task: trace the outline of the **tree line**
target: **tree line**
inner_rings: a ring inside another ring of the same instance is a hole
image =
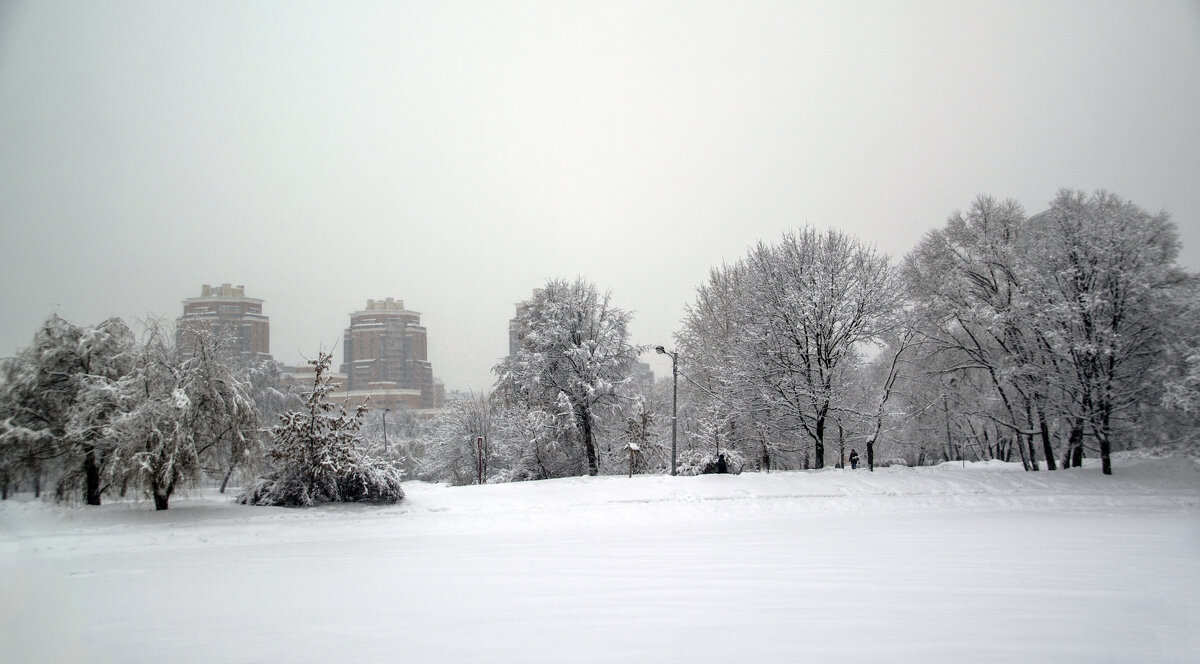
[[[1016,201],[980,197],[926,235],[909,254],[897,260],[845,232],[801,228],[753,247],[739,260],[713,268],[688,305],[673,347],[678,361],[679,473],[842,467],[850,450],[862,449],[868,466],[996,459],[1021,462],[1028,471],[1080,466],[1085,455],[1098,456],[1109,474],[1113,451],[1166,444],[1195,445],[1200,394],[1200,279],[1178,266],[1178,231],[1165,213],[1153,215],[1114,194],[1064,190],[1040,213],[1029,216]],[[518,313],[516,351],[493,367],[497,380],[490,393],[458,395],[433,420],[394,412],[391,433],[367,404],[331,404],[330,355],[318,354],[313,385],[301,391],[282,389],[276,363],[243,363],[219,335],[202,334],[178,348],[162,324],[152,323],[140,341],[119,318],[82,328],[54,316],[35,334],[33,344],[0,365],[0,486],[5,498],[14,485],[89,504],[134,489],[165,509],[176,489],[208,481],[224,490],[232,481],[245,487],[238,500],[253,504],[303,505],[332,500],[398,501],[401,476],[462,484],[540,479],[586,474],[662,473],[671,468],[672,380],[652,378],[627,330],[634,316],[586,279],[550,279]]]
[[[0,363],[0,492],[5,499],[14,486],[26,485],[39,497],[47,489],[60,500],[100,505],[105,495],[125,497],[130,490],[153,499],[156,509],[165,510],[176,491],[209,480],[223,493],[235,475],[247,485],[239,501],[259,505],[304,505],[328,501],[393,502],[402,498],[399,465],[360,443],[365,404],[352,414],[328,401],[330,355],[322,353],[312,363],[316,369],[313,387],[302,395],[281,388],[278,364],[271,362],[247,362],[234,352],[231,338],[206,331],[189,330],[186,343],[177,345],[163,323],[151,320],[141,341],[121,319],[112,318],[92,327],[75,325],[52,315],[36,333],[32,345]]]
[[[1100,457],[1103,473],[1110,473],[1114,450],[1166,444],[1194,444],[1200,395],[1200,301],[1197,277],[1178,266],[1178,231],[1165,213],[1153,215],[1112,193],[1063,190],[1042,213],[1029,216],[1018,202],[982,196],[927,234],[908,255],[897,261],[847,233],[802,228],[757,245],[734,263],[714,267],[688,306],[678,334],[680,473],[716,469],[803,469],[845,464],[849,450],[863,448],[867,465],[996,459],[1021,462],[1027,470],[1078,467],[1086,453]],[[450,482],[504,481],[624,471],[664,472],[670,465],[671,380],[638,381],[637,357],[647,349],[629,344],[627,329],[631,316],[586,281],[550,280],[522,310],[516,322],[521,335],[516,353],[497,364],[495,391],[450,402],[447,414],[422,436],[420,475]]]

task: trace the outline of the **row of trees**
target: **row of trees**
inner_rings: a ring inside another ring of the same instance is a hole
[[[899,262],[843,232],[802,229],[754,247],[741,260],[713,269],[688,307],[678,335],[680,470],[807,468],[844,463],[849,448],[863,447],[870,469],[878,462],[917,464],[965,458],[1019,460],[1029,470],[1079,465],[1086,450],[1099,455],[1108,474],[1114,449],[1195,440],[1200,394],[1200,284],[1176,264],[1179,237],[1167,214],[1152,215],[1113,194],[1062,191],[1041,214],[1028,216],[1017,202],[982,197],[931,232]],[[275,364],[244,366],[224,352],[222,339],[202,335],[182,350],[155,324],[141,342],[116,318],[87,329],[51,317],[27,349],[0,368],[0,487],[54,478],[54,493],[98,505],[104,493],[143,489],[164,510],[177,487],[212,476],[224,487],[239,470],[252,478],[243,502],[298,505],[329,500],[399,500],[400,464],[419,477],[461,484],[621,472],[663,472],[670,467],[671,379],[652,381],[627,333],[632,316],[586,280],[550,280],[519,313],[517,351],[493,368],[498,378],[493,393],[464,395],[430,423],[398,412],[391,453],[378,421],[329,403],[328,354],[315,359],[316,381],[303,402],[280,391]]]
[[[38,331],[31,346],[3,363],[0,401],[0,486],[6,494],[10,483],[28,480],[40,495],[44,478],[52,478],[54,493],[62,498],[77,495],[88,505],[99,505],[105,493],[118,491],[123,495],[132,484],[152,496],[158,509],[166,509],[175,490],[206,472],[227,480],[256,446],[258,414],[254,392],[264,404],[271,399],[271,376],[257,376],[251,367],[237,373],[223,357],[220,339],[199,334],[194,353],[184,353],[173,345],[160,324],[151,324],[141,343],[121,319],[109,319],[94,327],[78,327],[54,315]]]
[[[1099,455],[1108,474],[1114,449],[1193,440],[1200,401],[1200,294],[1195,276],[1177,266],[1178,232],[1166,214],[1152,215],[1111,193],[1062,191],[1041,214],[1028,216],[1017,202],[982,197],[926,235],[909,255],[898,261],[841,232],[800,229],[771,244],[759,243],[739,261],[713,269],[689,306],[679,334],[681,467],[695,472],[723,454],[738,467],[814,468],[843,463],[850,447],[863,447],[870,469],[879,461],[915,464],[964,458],[1018,460],[1029,470],[1080,465],[1086,448]],[[422,474],[459,483],[528,479],[620,471],[633,459],[646,472],[663,472],[669,462],[665,444],[671,415],[668,385],[636,381],[638,355],[646,349],[628,343],[629,315],[585,281],[549,281],[518,317],[521,340],[517,352],[496,366],[496,392],[453,402],[421,445]]]
[[[228,350],[229,340],[213,334],[192,331],[185,347],[177,346],[163,324],[152,321],[140,342],[121,319],[109,319],[94,327],[80,327],[53,315],[36,334],[32,345],[0,365],[0,491],[6,499],[11,486],[24,483],[40,496],[48,479],[57,498],[99,505],[104,495],[144,492],[163,511],[177,490],[209,478],[224,492],[235,472],[251,478],[260,471],[267,475],[251,483],[241,500],[255,504],[300,505],[329,500],[396,501],[402,497],[399,468],[365,449],[357,433],[365,412],[365,404],[352,416],[327,402],[329,356],[323,353],[317,360],[316,382],[302,407],[296,395],[280,390],[279,369],[273,362],[245,363]]]
[[[836,232],[786,234],[777,245],[759,245],[743,260],[712,272],[689,310],[679,341],[686,370],[701,392],[702,421],[736,446],[758,448],[763,455],[812,451],[814,467],[825,465],[831,424],[839,442],[860,441],[873,465],[875,444],[886,432],[892,452],[916,462],[938,459],[1017,457],[1031,470],[1078,464],[1087,445],[1101,456],[1103,472],[1111,473],[1111,454],[1117,441],[1124,447],[1177,440],[1195,431],[1188,409],[1195,392],[1197,281],[1177,265],[1178,234],[1166,214],[1152,215],[1110,193],[1062,191],[1045,212],[1029,217],[1018,203],[982,197],[932,232],[903,260],[895,263],[863,243]]]

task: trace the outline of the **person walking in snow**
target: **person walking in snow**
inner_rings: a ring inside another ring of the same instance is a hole
[[[852,449],[849,456],[849,459],[852,469],[857,469],[857,465],[859,460],[859,457],[856,451]]]

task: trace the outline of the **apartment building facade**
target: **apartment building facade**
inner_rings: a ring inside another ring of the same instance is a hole
[[[263,299],[246,297],[244,286],[225,283],[219,286],[202,285],[200,297],[187,298],[183,302],[183,314],[176,321],[176,345],[185,350],[195,347],[197,333],[202,332],[228,337],[233,343],[233,353],[246,359],[255,361],[270,360],[270,334],[269,317],[263,313]]]
[[[441,386],[435,383],[431,364],[428,360],[427,330],[420,323],[420,313],[406,309],[403,300],[387,298],[380,300],[368,300],[364,309],[350,314],[350,326],[344,330],[343,345],[344,362],[339,371],[346,376],[348,393],[371,393],[373,401],[397,399],[416,409],[440,407]]]

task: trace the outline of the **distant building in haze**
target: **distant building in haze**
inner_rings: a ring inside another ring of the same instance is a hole
[[[218,287],[203,284],[201,296],[185,299],[183,315],[176,320],[176,345],[185,350],[195,346],[195,333],[201,331],[227,337],[233,342],[233,352],[249,360],[271,360],[269,348],[269,319],[262,311],[263,300],[245,297],[244,285],[233,286],[226,283]]]
[[[509,322],[509,356],[511,357],[515,355],[525,331],[520,322],[521,315],[529,309],[532,304],[532,300],[543,290],[539,288],[533,290],[533,297],[529,300],[522,301],[516,304],[516,315]]]
[[[384,300],[368,300],[365,309],[352,313],[350,326],[345,329],[343,343],[344,362],[340,372],[346,376],[348,393],[370,395],[374,408],[393,402],[405,404],[414,409],[440,408],[445,389],[433,379],[432,364],[428,361],[426,328],[420,324],[420,313],[405,309],[403,301],[388,298]]]
[[[650,365],[645,362],[637,361],[630,364],[630,374],[631,384],[639,391],[645,393],[649,393],[653,386],[655,381],[655,377]]]

